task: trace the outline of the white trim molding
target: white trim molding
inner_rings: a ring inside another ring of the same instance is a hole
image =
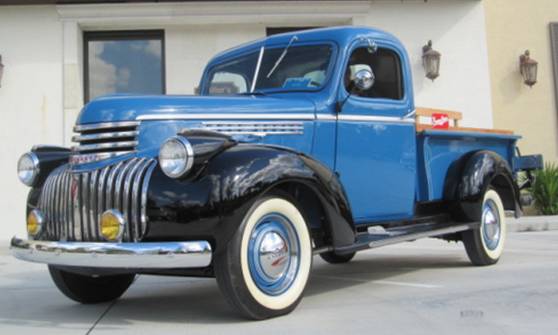
[[[129,3],[60,5],[56,7],[61,20],[73,20],[78,21],[82,27],[95,28],[108,25],[112,27],[127,23],[136,25],[139,21],[144,25],[164,25],[181,24],[194,25],[248,23],[285,24],[285,20],[307,25],[317,24],[351,24],[355,17],[359,17],[370,10],[371,1],[297,1],[295,6],[293,2],[281,1],[269,1],[263,2],[247,1],[231,2],[216,1],[211,2],[155,3]]]

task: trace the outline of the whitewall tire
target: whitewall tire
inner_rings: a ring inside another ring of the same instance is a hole
[[[301,210],[296,206],[294,200],[284,193],[265,197],[255,202],[245,215],[244,219],[227,247],[226,252],[217,255],[214,267],[219,286],[229,302],[248,318],[263,319],[289,313],[300,302],[309,277],[312,263],[312,250],[311,239],[307,225]]]
[[[480,226],[474,230],[468,231],[463,233],[463,241],[468,255],[472,263],[476,265],[488,265],[497,263],[503,252],[507,233],[507,229],[503,204],[501,198],[495,190],[489,189],[485,194],[481,206]]]

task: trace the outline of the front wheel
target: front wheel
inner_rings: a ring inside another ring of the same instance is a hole
[[[229,303],[245,316],[254,319],[264,319],[286,314],[293,310],[299,303],[308,280],[312,261],[312,249],[310,235],[304,217],[291,198],[285,195],[266,196],[257,201],[247,213],[233,237],[224,250],[216,255],[214,268],[218,284]]]
[[[506,228],[504,208],[501,198],[495,190],[489,189],[484,196],[481,209],[481,224],[479,228],[462,233],[463,241],[470,261],[475,265],[489,265],[497,263],[503,252],[506,236]]]
[[[133,274],[110,275],[104,276],[90,276],[78,274],[62,270],[54,266],[49,266],[49,271],[52,279],[57,287],[64,295],[73,300],[85,304],[89,304],[106,302],[115,300],[121,296],[129,287],[133,282],[135,275]]]

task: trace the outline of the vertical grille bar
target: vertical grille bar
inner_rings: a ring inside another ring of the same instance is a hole
[[[131,192],[131,212],[128,220],[132,223],[133,227],[133,232],[132,236],[134,241],[138,241],[142,235],[141,218],[139,213],[141,204],[141,196],[140,192],[141,188],[141,182],[147,167],[151,164],[152,160],[146,160],[141,162],[138,171],[135,176],[132,184],[133,184]]]
[[[98,187],[97,194],[98,199],[97,200],[97,218],[98,222],[100,222],[102,213],[106,210],[105,203],[106,194],[105,193],[106,184],[108,175],[111,170],[110,166],[102,169],[101,173],[99,177]],[[102,238],[98,239],[102,240]]]
[[[131,194],[132,182],[140,167],[141,167],[146,159],[142,158],[137,160],[132,168],[126,177],[124,181],[123,202],[122,201],[123,212],[126,222],[129,223],[127,228],[129,239],[134,240],[135,232],[136,228],[130,214],[131,210],[130,202]]]
[[[134,158],[98,170],[76,173],[72,171],[70,165],[65,165],[55,169],[45,181],[41,195],[38,202],[38,207],[44,212],[47,219],[44,237],[50,240],[79,241],[103,241],[99,229],[100,215],[108,209],[117,209],[123,214],[126,224],[123,241],[141,241],[147,230],[147,216],[146,212],[147,190],[151,175],[156,165],[156,160],[147,158]]]
[[[82,231],[83,227],[81,221],[81,207],[80,194],[79,196],[80,190],[80,186],[81,182],[80,178],[80,174],[72,174],[72,185],[71,189],[73,202],[73,213],[74,221],[73,219],[74,225],[73,223],[74,238],[78,241],[83,240]]]
[[[106,208],[114,208],[114,197],[113,195],[115,186],[114,185],[116,175],[119,173],[121,168],[123,164],[123,162],[119,162],[110,173],[108,178],[106,190]]]
[[[53,183],[53,178],[48,178],[48,179],[44,188],[43,191],[45,195],[44,207],[42,207],[45,212],[46,212],[47,220],[51,221],[52,219],[52,214],[50,206],[51,204],[51,193],[50,195],[52,185]],[[46,234],[49,239],[54,237],[55,236],[53,232],[52,233],[52,229],[51,225],[47,225]]]
[[[97,198],[96,195],[97,185],[97,181],[99,170],[94,170],[91,175],[89,186],[89,221],[92,234],[92,240],[99,240],[100,237],[99,232],[99,228],[98,223],[96,219],[96,212],[97,206],[96,202]]]
[[[154,160],[153,160],[147,171],[142,183],[141,196],[141,216],[140,220],[141,234],[142,236],[146,233],[147,229],[147,194],[150,177],[156,165]]]
[[[82,189],[80,193],[82,198],[81,212],[84,228],[84,240],[88,241],[92,240],[92,236],[91,225],[89,221],[89,180],[90,176],[87,172],[82,174],[81,185]]]

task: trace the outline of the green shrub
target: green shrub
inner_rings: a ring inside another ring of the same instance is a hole
[[[553,163],[545,164],[545,169],[535,172],[535,180],[530,190],[535,201],[535,206],[540,213],[544,215],[558,215],[558,166]]]

